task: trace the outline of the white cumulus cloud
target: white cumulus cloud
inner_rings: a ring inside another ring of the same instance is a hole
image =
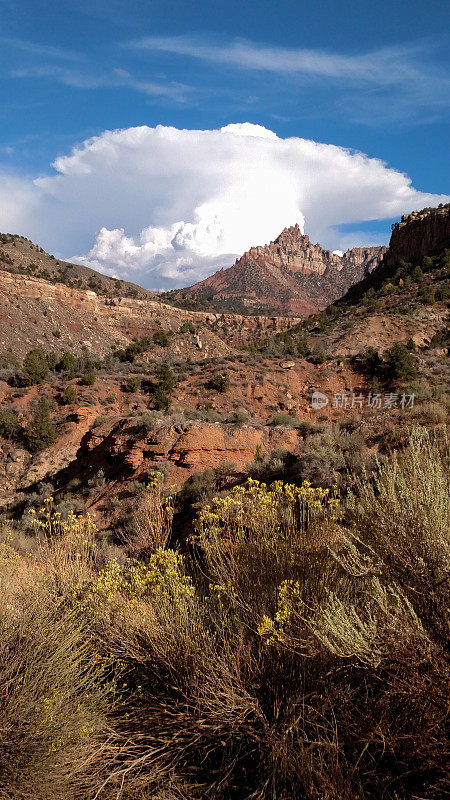
[[[386,166],[382,161],[339,147],[294,137],[283,139],[260,125],[240,122],[217,130],[180,130],[170,127],[138,127],[106,132],[87,141],[53,163],[54,173],[33,180],[11,176],[0,179],[0,230],[12,230],[28,236],[59,255],[155,289],[189,285],[223,266],[229,266],[245,249],[274,239],[284,227],[298,222],[312,239],[331,249],[344,249],[351,244],[368,244],[356,235],[338,233],[338,225],[395,217],[413,209],[448,201],[449,197],[415,191],[408,176]]]

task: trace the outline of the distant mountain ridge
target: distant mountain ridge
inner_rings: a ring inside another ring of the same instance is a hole
[[[130,282],[109,276],[88,267],[56,258],[48,253],[41,247],[23,236],[7,233],[0,233],[0,272],[6,272],[41,279],[54,284],[61,283],[69,288],[92,291],[99,295],[116,299],[124,298],[155,299],[156,293]]]
[[[322,309],[344,294],[352,284],[357,282],[380,263],[387,248],[383,246],[353,248],[346,251],[342,256],[311,242],[308,235],[303,234],[297,224],[283,230],[276,240],[267,245],[252,247],[229,268],[220,270],[213,275],[189,288],[188,292],[214,302],[235,300],[256,311],[263,308],[271,308],[303,314],[310,314]]]

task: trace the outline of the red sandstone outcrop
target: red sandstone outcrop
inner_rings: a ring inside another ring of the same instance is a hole
[[[423,258],[445,248],[450,248],[450,204],[433,209],[425,209],[421,212],[416,212],[402,216],[400,222],[394,225],[388,250],[383,260],[384,264],[389,265],[394,264],[402,260],[417,263]]]
[[[96,410],[92,408],[88,407],[80,407],[73,411],[71,416],[74,422],[79,423],[83,422],[87,420],[96,416]]]
[[[144,437],[130,442],[127,430],[115,429],[109,437],[105,436],[106,431],[91,431],[83,446],[87,454],[100,447],[112,458],[120,458],[130,471],[135,472],[142,467],[154,465],[161,461],[171,462],[173,470],[172,475],[178,480],[183,480],[194,472],[216,467],[225,461],[233,461],[239,469],[252,461],[258,448],[263,452],[270,452],[281,447],[293,452],[299,447],[299,435],[295,429],[223,425],[211,423],[162,427]]]
[[[355,248],[347,251],[341,256],[312,243],[307,235],[302,234],[298,224],[284,230],[276,240],[264,246],[252,247],[228,269],[222,269],[202,282],[191,287],[190,291],[211,300],[221,301],[233,298],[250,307],[270,307],[289,310],[302,314],[312,313],[324,307],[342,295],[354,283],[361,279],[366,272],[376,267],[386,251],[385,247]]]

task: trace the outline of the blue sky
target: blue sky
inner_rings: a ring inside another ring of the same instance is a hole
[[[449,125],[450,109],[450,5],[449,1],[333,2],[329,0],[269,2],[262,0],[177,1],[59,0],[58,4],[41,0],[0,0],[0,173],[15,201],[14,210],[0,217],[0,227],[17,218],[34,237],[38,232],[28,221],[38,200],[22,201],[27,181],[55,174],[51,165],[57,157],[68,157],[74,146],[111,129],[161,125],[184,129],[212,130],[245,121],[269,129],[281,139],[297,137],[362,152],[409,176],[416,191],[443,196],[450,191]],[[386,234],[389,221],[398,214],[402,203],[392,201],[385,212],[374,211],[365,229],[360,218],[330,221],[329,228],[346,235],[367,230],[369,240]],[[100,214],[96,218],[97,230],[78,230],[79,246],[67,235],[67,244],[50,228],[42,228],[43,244],[65,255],[85,254],[103,223]],[[122,224],[119,210],[105,214],[104,225],[123,228],[130,237],[140,236],[144,227],[161,224],[157,213],[146,221],[137,207],[138,226]],[[99,205],[105,199],[108,189],[99,170],[98,177]],[[328,247],[342,244],[329,235]],[[189,183],[183,178],[183,192],[189,192]],[[16,211],[23,202],[23,215]]]

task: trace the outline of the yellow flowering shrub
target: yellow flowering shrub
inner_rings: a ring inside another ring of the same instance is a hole
[[[30,512],[34,529],[42,545],[47,545],[56,550],[60,544],[60,549],[70,556],[79,558],[92,556],[95,546],[95,535],[97,528],[90,514],[78,515],[71,510],[65,518],[55,507],[53,498],[49,497],[44,499],[42,507],[36,511],[32,508]]]
[[[142,563],[131,561],[122,566],[115,560],[110,561],[100,572],[97,579],[93,581],[87,601],[91,605],[111,604],[115,599],[123,599],[133,601],[147,600],[155,604],[165,601],[181,604],[193,598],[194,588],[190,579],[183,573],[183,560],[181,555],[172,550],[163,550],[159,548],[149,559],[146,563]]]
[[[215,498],[200,510],[196,523],[196,529],[200,543],[204,545],[217,537],[226,538],[231,544],[254,533],[259,536],[263,534],[282,535],[284,529],[293,527],[300,532],[305,532],[314,516],[321,512],[329,518],[338,518],[340,511],[340,500],[335,490],[313,486],[306,480],[301,486],[276,481],[269,486],[257,480],[249,479],[244,485],[234,488],[228,496]]]
[[[313,523],[317,523],[323,535],[335,526],[340,516],[340,500],[335,490],[312,487],[308,481],[298,486],[277,481],[269,485],[250,478],[244,485],[236,487],[228,496],[215,498],[200,510],[195,524],[196,532],[195,540],[204,552],[210,578],[211,594],[222,609],[239,609],[256,629],[264,615],[271,619],[275,613],[280,584],[284,581],[297,580],[304,570],[305,554],[311,547]]]

